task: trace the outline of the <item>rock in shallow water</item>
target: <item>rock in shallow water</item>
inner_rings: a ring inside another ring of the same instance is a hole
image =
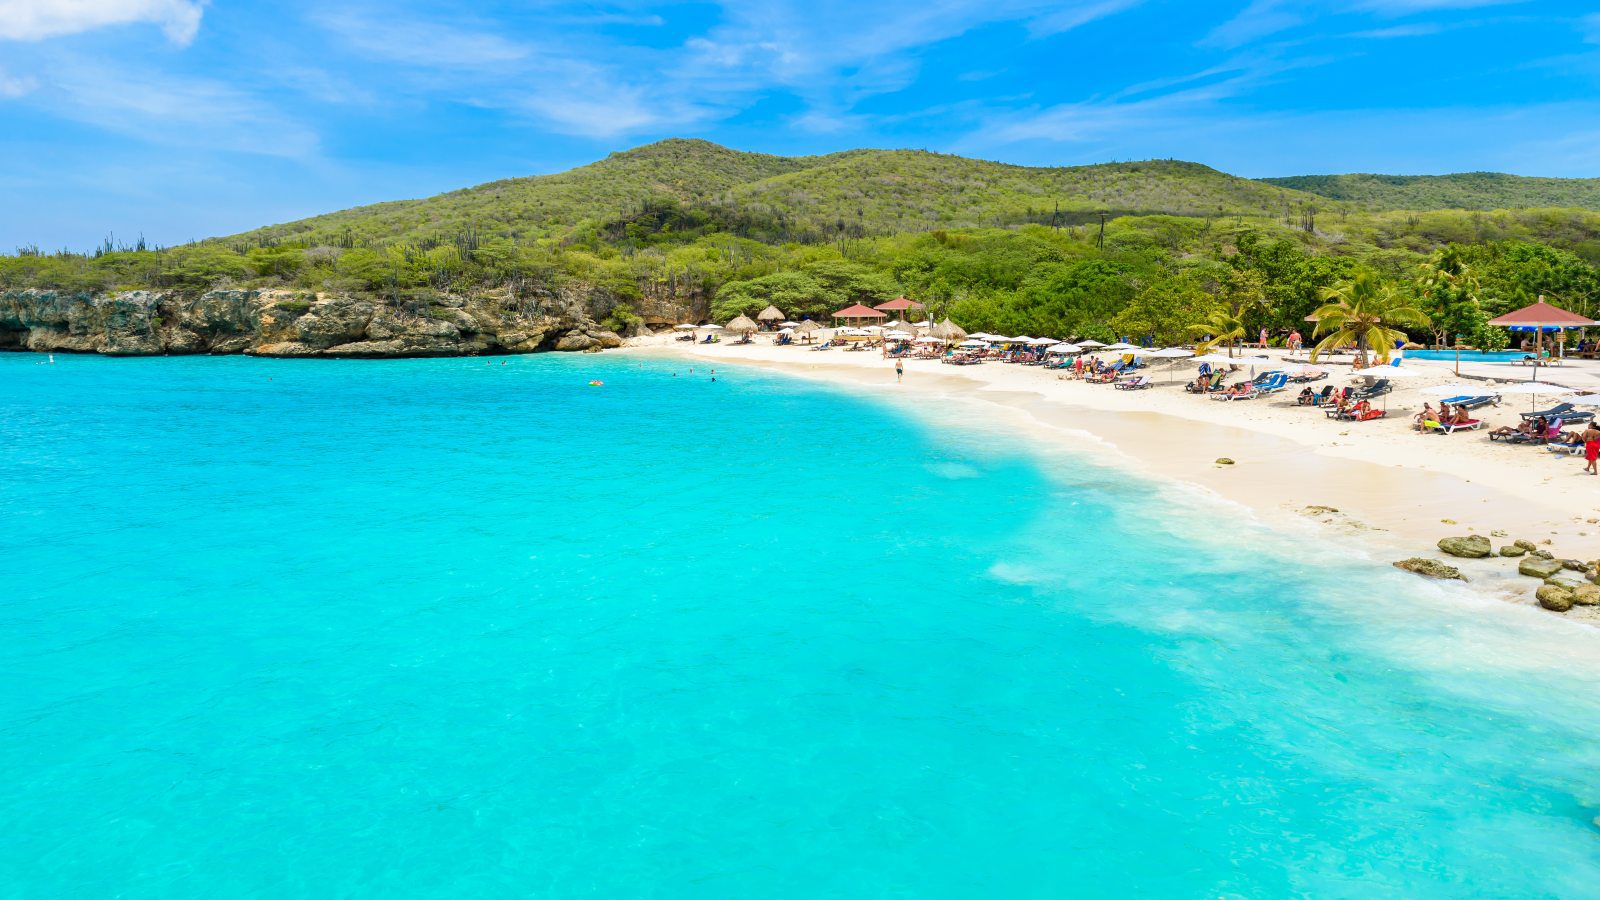
[[[1549,610],[1559,612],[1568,612],[1574,604],[1573,593],[1563,588],[1547,584],[1539,587],[1536,592],[1536,598],[1542,607]]]
[[[1561,564],[1553,560],[1546,560],[1535,557],[1526,557],[1519,564],[1518,571],[1521,575],[1543,579],[1551,577],[1563,570]]]
[[[1392,563],[1397,568],[1435,579],[1467,581],[1466,577],[1456,568],[1440,561],[1426,558],[1416,557]]]
[[[1438,546],[1441,551],[1453,556],[1465,558],[1484,558],[1489,556],[1492,551],[1490,541],[1485,537],[1476,535],[1457,537],[1449,537],[1439,540]]]

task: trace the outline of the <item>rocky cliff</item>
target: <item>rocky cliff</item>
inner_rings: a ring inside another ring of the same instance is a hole
[[[206,354],[240,353],[289,357],[418,357],[584,350],[620,346],[620,337],[596,324],[584,297],[553,294],[528,299],[503,290],[465,296],[445,294],[390,300],[288,291],[217,290],[198,295],[137,291],[107,295],[27,290],[0,292],[0,350],[92,352],[116,355]]]

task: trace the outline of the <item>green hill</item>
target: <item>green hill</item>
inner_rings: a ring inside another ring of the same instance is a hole
[[[1260,179],[1271,185],[1309,193],[1373,210],[1477,210],[1543,208],[1574,208],[1600,210],[1600,179],[1577,179],[1530,177],[1487,172],[1476,172],[1434,176],[1397,176],[1370,174],[1318,175]]]
[[[618,153],[597,162],[557,174],[502,180],[426,198],[359,207],[259,229],[223,240],[235,244],[377,245],[444,240],[465,232],[524,240],[568,236],[581,227],[597,227],[612,236],[641,215],[660,228],[663,208],[692,211],[692,215],[671,214],[680,228],[703,226],[773,239],[812,239],[839,231],[841,224],[858,234],[883,234],[944,228],[1085,221],[1103,211],[1113,214],[1238,215],[1283,215],[1291,208],[1329,204],[1324,198],[1226,174],[1192,162],[1156,161],[1055,168],[1025,167],[920,151],[858,150],[814,157],[783,157],[736,151],[704,141],[673,139]]]

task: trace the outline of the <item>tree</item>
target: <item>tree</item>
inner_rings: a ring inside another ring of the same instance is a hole
[[[1191,334],[1191,325],[1207,320],[1221,309],[1219,301],[1203,287],[1204,275],[1199,272],[1184,272],[1176,275],[1157,278],[1145,285],[1126,307],[1109,321],[1116,334],[1147,336],[1162,344],[1172,344]]]
[[[1479,347],[1489,335],[1488,316],[1481,307],[1479,299],[1480,284],[1475,274],[1465,261],[1458,245],[1449,245],[1435,253],[1431,259],[1420,266],[1417,286],[1421,308],[1431,320],[1436,343],[1442,346],[1451,343],[1457,338],[1465,339]]]
[[[1190,333],[1197,337],[1205,338],[1196,348],[1200,354],[1206,353],[1219,344],[1226,344],[1230,358],[1238,341],[1246,336],[1246,328],[1240,316],[1224,308],[1214,312],[1203,321],[1190,327]]]
[[[1358,346],[1362,365],[1368,364],[1368,348],[1376,347],[1379,351],[1379,362],[1388,362],[1393,345],[1407,337],[1405,332],[1392,326],[1428,327],[1429,318],[1391,285],[1370,272],[1363,272],[1336,286],[1324,289],[1323,295],[1325,302],[1314,314],[1317,320],[1314,334],[1326,336],[1313,347],[1311,358],[1315,363],[1320,353],[1330,348],[1353,342]]]

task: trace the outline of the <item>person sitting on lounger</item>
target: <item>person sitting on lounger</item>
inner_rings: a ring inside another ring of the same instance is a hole
[[[1516,435],[1530,437],[1543,432],[1545,426],[1543,416],[1535,420],[1525,421],[1515,427],[1509,426],[1503,426],[1490,432],[1491,437],[1509,437]]]
[[[1426,423],[1430,421],[1437,423],[1439,417],[1431,405],[1431,403],[1425,403],[1424,409],[1414,416],[1415,430],[1426,430]]]
[[[1465,408],[1458,406],[1447,422],[1452,425],[1459,426],[1468,424],[1474,421],[1471,417],[1469,413]]]
[[[1298,405],[1304,406],[1313,404],[1317,393],[1310,387],[1304,387],[1297,398]]]

